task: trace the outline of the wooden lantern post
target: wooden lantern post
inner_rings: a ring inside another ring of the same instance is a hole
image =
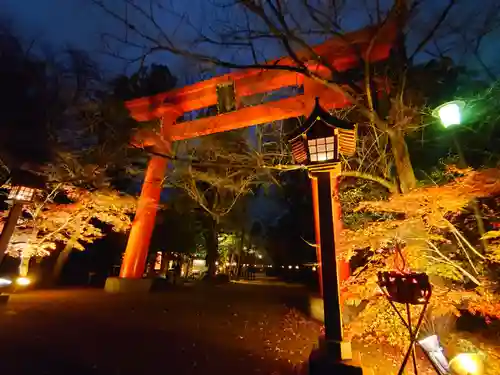
[[[313,201],[316,233],[316,240],[319,247],[318,261],[320,269],[324,314],[325,336],[320,339],[320,347],[310,355],[310,374],[317,374],[334,373],[342,368],[343,373],[361,374],[362,369],[354,366],[346,365],[343,361],[352,359],[350,342],[344,341],[342,319],[337,255],[335,249],[335,225],[337,197],[336,187],[337,179],[340,174],[340,155],[352,156],[355,152],[356,146],[356,125],[340,120],[331,115],[321,107],[318,98],[311,114],[292,137],[290,141],[293,156],[296,163],[304,165],[309,172],[312,180]]]

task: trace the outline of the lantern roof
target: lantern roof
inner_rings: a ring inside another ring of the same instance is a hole
[[[46,180],[45,176],[39,175],[27,170],[19,169],[15,169],[11,171],[10,177],[11,183],[10,181],[11,186],[22,186],[37,189],[43,189],[45,186]]]
[[[290,139],[292,140],[305,134],[307,137],[316,138],[330,136],[333,129],[337,128],[354,131],[356,127],[355,124],[338,118],[332,115],[320,105],[318,96],[316,97],[314,107],[310,115],[296,130],[291,136]]]

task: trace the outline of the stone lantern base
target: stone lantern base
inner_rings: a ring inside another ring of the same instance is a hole
[[[363,369],[350,361],[339,361],[334,359],[329,353],[324,345],[322,345],[312,351],[309,358],[309,374],[312,375],[363,375]]]

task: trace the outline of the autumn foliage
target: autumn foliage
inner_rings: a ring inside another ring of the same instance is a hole
[[[71,249],[84,250],[85,243],[90,243],[104,236],[103,232],[97,223],[103,223],[109,225],[115,231],[123,232],[129,229],[131,224],[131,216],[135,210],[136,204],[135,197],[128,196],[111,189],[89,190],[68,185],[57,190],[55,194],[46,196],[33,207],[25,206],[23,217],[11,241],[8,251],[11,256],[36,256],[41,257],[49,255],[52,250],[56,249],[57,244],[67,244],[71,239]],[[58,194],[64,195],[68,203],[58,203],[54,197]],[[4,212],[4,219],[8,212]]]
[[[358,211],[384,212],[386,220],[373,222],[357,230],[344,230],[340,243],[344,257],[355,259],[361,257],[363,260],[346,283],[349,298],[347,303],[353,305],[367,304],[350,328],[352,334],[397,344],[404,340],[405,334],[401,331],[405,329],[396,319],[387,302],[381,294],[377,285],[377,272],[399,268],[428,273],[433,285],[433,295],[427,320],[429,324],[444,317],[458,316],[465,310],[492,318],[500,318],[500,299],[494,291],[500,281],[495,274],[498,270],[500,255],[499,246],[495,242],[500,237],[498,231],[491,231],[484,236],[489,242],[486,249],[481,249],[474,219],[470,220],[469,205],[473,199],[500,196],[500,169],[490,169],[478,171],[449,168],[447,172],[448,182],[441,185],[420,187],[406,194],[396,194],[385,200],[364,202],[358,207]],[[395,250],[396,244],[402,245],[404,258],[398,257]],[[483,204],[483,212],[491,214],[491,210]]]

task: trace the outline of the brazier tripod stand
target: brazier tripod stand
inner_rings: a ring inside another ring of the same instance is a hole
[[[418,374],[416,358],[416,349],[417,339],[432,293],[432,287],[426,273],[412,273],[393,271],[391,272],[380,272],[378,275],[378,284],[394,310],[402,322],[408,330],[410,339],[410,344],[397,375],[402,375],[405,369],[411,354],[413,363],[414,375]],[[422,307],[416,326],[412,324],[411,305],[421,305]],[[428,353],[424,351],[424,353],[438,375],[444,374],[429,357]],[[406,308],[406,319],[402,314],[397,307],[395,303],[404,304]]]

